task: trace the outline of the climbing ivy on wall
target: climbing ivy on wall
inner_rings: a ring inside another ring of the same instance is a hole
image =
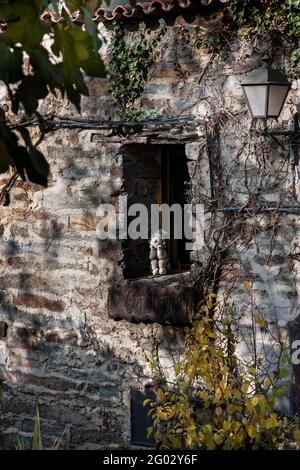
[[[257,37],[267,32],[272,33],[283,43],[288,46],[291,53],[290,58],[291,71],[289,71],[293,76],[300,74],[300,0],[230,0],[227,6],[218,13],[214,13],[214,19],[220,19],[218,26],[204,35],[200,34],[197,43],[198,47],[205,47],[212,51],[217,53],[239,34],[255,36]],[[129,40],[125,40],[124,28],[121,23],[114,23],[113,28],[113,37],[109,52],[109,62],[107,66],[108,89],[111,94],[113,103],[119,111],[123,119],[135,121],[155,117],[155,112],[140,110],[135,106],[136,100],[142,93],[152,64],[158,51],[158,45],[166,29],[164,25],[155,30],[151,30],[144,27],[130,34]]]
[[[140,110],[135,107],[135,102],[143,90],[150,68],[154,61],[157,50],[157,46],[165,31],[165,27],[161,26],[157,29],[153,31],[145,29],[140,29],[132,34],[130,38],[130,42],[126,42],[124,35],[124,31],[121,24],[115,23],[113,26],[113,38],[110,46],[109,55],[109,61],[107,68],[108,89],[111,94],[113,103],[119,111],[121,116],[126,120],[132,120],[136,121],[145,119],[153,116],[153,112]]]
[[[217,34],[213,35],[207,35],[205,45],[213,49],[219,49],[221,44],[225,44],[229,38],[237,33],[249,33],[253,35],[257,35],[269,32],[279,34],[281,42],[290,44],[291,55],[290,59],[292,70],[299,75],[300,69],[299,65],[300,55],[300,0],[230,0],[227,7],[220,12],[223,27],[218,30]]]

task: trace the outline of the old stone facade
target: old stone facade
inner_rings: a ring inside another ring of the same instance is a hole
[[[299,205],[298,166],[290,160],[289,146],[286,137],[275,139],[250,133],[250,119],[240,85],[245,73],[261,65],[261,57],[270,51],[270,37],[262,44],[250,44],[242,40],[236,41],[218,55],[197,47],[197,30],[205,31],[210,25],[204,20],[202,7],[187,21],[180,13],[170,16],[162,12],[159,20],[166,23],[166,31],[159,44],[155,62],[151,68],[146,87],[136,105],[157,111],[162,119],[188,117],[188,123],[177,123],[163,131],[133,133],[127,138],[107,129],[79,130],[62,129],[47,135],[41,146],[51,165],[52,177],[48,190],[18,180],[12,191],[10,206],[0,208],[0,360],[3,397],[1,401],[1,447],[15,448],[18,435],[30,442],[37,399],[39,404],[44,446],[49,447],[64,433],[61,446],[65,448],[125,448],[130,446],[130,388],[141,388],[151,372],[143,352],[150,349],[152,335],[163,335],[161,324],[142,317],[134,318],[135,322],[110,317],[108,304],[110,288],[130,284],[124,273],[125,247],[119,242],[102,242],[96,237],[97,209],[101,203],[118,204],[119,195],[127,195],[134,201],[155,201],[153,182],[156,178],[152,163],[159,148],[166,145],[181,145],[187,158],[194,200],[208,204],[208,216],[211,212],[212,184],[218,197],[218,209],[212,218],[217,228],[228,215],[224,207],[254,208],[243,213],[236,242],[234,232],[219,291],[225,293],[228,285],[246,335],[250,324],[250,307],[262,310],[275,329],[285,329],[299,316],[299,217],[296,209],[287,213],[275,209]],[[118,113],[112,105],[106,80],[88,80],[91,95],[83,100],[82,118],[101,120],[120,120]],[[300,81],[295,79],[279,121],[270,125],[285,129],[289,126],[300,97]],[[41,103],[41,113],[73,118],[78,116],[71,106],[52,97],[47,103]],[[134,269],[144,257],[146,246],[131,251],[129,258]],[[273,51],[273,66],[284,66],[287,62],[284,52],[279,48]],[[192,252],[192,273],[200,269],[206,255]],[[112,35],[110,22],[99,22],[99,31],[109,42]],[[129,39],[139,20],[123,24]],[[147,18],[147,27],[156,29],[158,19]],[[253,282],[250,302],[244,282]],[[213,160],[214,174],[210,174],[209,155]],[[101,53],[107,61],[107,50],[105,45]],[[265,212],[254,209],[258,206],[269,209]],[[7,181],[7,175],[2,175],[1,182]],[[211,149],[206,143],[210,137]]]

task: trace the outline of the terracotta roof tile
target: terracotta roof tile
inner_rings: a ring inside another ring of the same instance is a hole
[[[136,6],[131,6],[128,1],[121,4],[115,4],[119,2],[112,2],[116,5],[113,8],[101,7],[95,12],[94,19],[96,21],[108,21],[142,17],[146,15],[162,15],[173,12],[176,13],[178,12],[191,10],[195,11],[195,9],[205,6],[216,5],[220,5],[228,3],[231,0],[154,0],[150,1],[137,1]],[[43,20],[49,23],[54,22],[58,22],[62,20],[61,18],[56,18],[48,11],[42,15]],[[74,21],[80,21],[80,16],[79,12],[75,12],[72,16]]]
[[[116,19],[127,18],[140,17],[146,15],[157,15],[172,12],[177,12],[184,9],[194,9],[203,6],[208,6],[214,4],[223,4],[228,3],[229,0],[151,0],[153,1],[137,2],[135,6],[131,6],[129,3],[126,5],[118,5],[113,8],[99,8],[96,12],[96,18],[99,20],[106,20],[110,21]]]

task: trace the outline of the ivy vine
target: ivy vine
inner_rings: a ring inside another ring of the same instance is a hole
[[[164,33],[166,28],[162,25],[154,31],[143,29],[134,32],[130,38],[130,43],[125,41],[123,25],[114,22],[113,29],[114,34],[109,51],[109,60],[107,68],[108,89],[111,95],[114,106],[115,105],[123,119],[129,121],[138,121],[153,117],[157,113],[154,111],[144,111],[136,108],[135,103],[144,89],[146,80],[148,76],[150,68],[154,61],[157,50],[156,48]]]
[[[275,34],[281,42],[288,45],[291,53],[290,57],[291,71],[293,75],[299,75],[300,71],[299,60],[300,62],[300,0],[230,0],[227,6],[219,13],[221,21],[221,27],[216,30],[205,35],[198,43],[198,47],[206,47],[212,51],[216,52],[228,44],[228,40],[239,34],[243,34],[257,36],[267,32]]]
[[[253,36],[258,36],[267,32],[271,32],[283,43],[288,46],[291,53],[290,58],[290,73],[295,76],[300,74],[300,0],[230,0],[227,6],[220,11],[215,19],[219,18],[219,24],[205,35],[199,34],[197,42],[197,47],[205,47],[214,52],[218,52],[227,46],[229,41],[241,34]],[[107,68],[108,89],[111,95],[113,103],[124,120],[131,121],[139,121],[157,117],[157,110],[142,110],[136,107],[136,101],[144,90],[151,66],[155,59],[158,49],[157,47],[166,30],[166,26],[162,25],[154,31],[145,27],[131,33],[129,39],[125,40],[124,26],[116,21],[113,25],[113,36],[109,50],[109,60]]]

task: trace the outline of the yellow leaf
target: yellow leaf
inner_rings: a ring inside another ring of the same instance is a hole
[[[205,440],[205,443],[208,450],[215,450],[216,446],[212,435],[208,435]]]
[[[224,421],[223,425],[223,429],[226,431],[229,431],[231,428],[231,422],[229,420],[225,420],[227,421]]]
[[[263,328],[267,325],[267,323],[263,318],[261,315],[257,314],[255,317],[255,322],[260,326]]]
[[[246,281],[244,284],[244,287],[246,291],[250,293],[252,289],[252,285],[251,283]]]
[[[272,385],[272,381],[268,378],[266,378],[264,382],[264,386],[266,387],[270,387]]]
[[[245,382],[245,384],[244,382],[241,388],[242,392],[246,394],[247,393],[249,388],[249,384]]]
[[[254,438],[256,434],[256,431],[253,425],[250,425],[246,427],[248,434],[251,438]]]
[[[219,416],[222,414],[222,408],[221,407],[217,407],[215,411],[216,415]]]
[[[180,449],[181,445],[182,444],[181,439],[178,438],[172,435],[170,435],[168,436],[171,443],[172,444],[172,448],[175,449]]]
[[[216,400],[217,400],[219,401],[222,396],[222,392],[220,388],[217,388],[215,395]]]
[[[200,398],[201,398],[206,401],[209,399],[209,396],[207,392],[203,391],[202,390],[199,394]]]
[[[278,424],[277,418],[276,414],[273,413],[266,421],[266,425],[267,429],[271,429],[276,427]]]
[[[238,421],[234,421],[233,425],[232,426],[233,432],[236,433],[238,432],[241,426],[239,422]]]
[[[198,443],[201,447],[202,445],[205,441],[205,437],[204,433],[200,431],[198,434]]]
[[[258,405],[259,401],[259,398],[256,396],[252,398],[251,402],[254,407]]]
[[[214,440],[217,445],[220,445],[221,444],[223,440],[221,436],[217,434],[214,435]]]
[[[299,429],[297,430],[296,430],[294,434],[294,438],[296,442],[298,445],[299,447],[300,445],[300,429]]]

